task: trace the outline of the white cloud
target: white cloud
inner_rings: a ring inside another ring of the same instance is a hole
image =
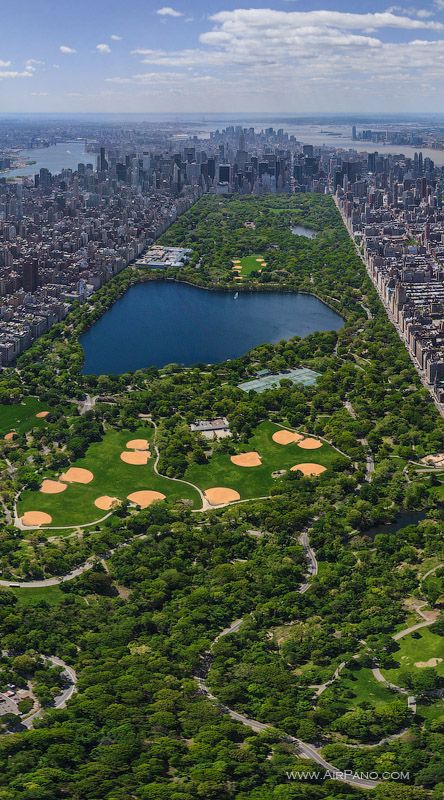
[[[45,97],[49,95],[49,93],[47,92],[42,91],[40,92],[31,92],[31,96],[38,97]]]
[[[96,45],[96,49],[100,54],[104,55],[109,54],[111,53],[111,49],[109,45],[104,43],[102,43]]]
[[[423,110],[437,107],[437,102],[444,102],[444,24],[429,18],[426,8],[393,7],[382,13],[344,13],[336,11],[279,11],[271,9],[241,9],[214,13],[196,46],[183,49],[140,48],[132,52],[151,70],[126,77],[110,78],[111,82],[144,86],[144,96],[162,96],[179,90],[183,98],[181,110],[205,110],[256,111],[260,109],[288,111],[329,110],[333,111],[366,110]],[[203,81],[211,81],[212,93],[202,91]],[[156,108],[165,108],[167,100],[155,103]]]
[[[32,72],[28,71],[8,71],[0,70],[0,80],[7,79],[26,78],[33,77]]]
[[[175,82],[184,78],[183,73],[177,72],[166,72],[162,73],[154,72],[137,74],[128,77],[122,77],[106,78],[107,82],[120,85],[131,84],[154,84]]]
[[[184,16],[182,12],[180,12],[175,9],[171,7],[165,6],[166,7],[159,8],[156,12],[158,16],[165,17],[173,17],[175,18]]]
[[[432,17],[434,14],[434,12],[428,9],[423,8],[411,7],[406,7],[394,5],[387,9],[387,12],[394,13],[398,13],[405,14],[415,16],[419,18],[426,19]]]
[[[0,58],[0,67],[7,67],[11,66],[11,61],[1,60]]]
[[[114,41],[122,41],[123,37],[120,36],[115,34],[112,34],[110,37],[111,40]]]
[[[36,66],[43,65],[44,61],[32,58],[30,58],[25,61],[25,64],[26,68],[34,68],[34,70]]]
[[[65,45],[61,45],[58,50],[63,54],[69,55],[74,54],[77,52],[75,49],[69,46]]]
[[[443,30],[444,26],[440,23],[432,21],[416,20],[404,15],[398,15],[388,11],[380,13],[353,13],[323,10],[304,12],[294,11],[290,12],[267,9],[239,9],[232,11],[225,11],[214,14],[209,17],[221,30],[229,35],[245,33],[246,29],[260,29],[264,31],[269,25],[273,28],[282,28],[287,27],[293,30],[311,25],[320,26],[328,26],[348,30],[374,30],[386,28]],[[210,34],[202,34],[201,41]]]

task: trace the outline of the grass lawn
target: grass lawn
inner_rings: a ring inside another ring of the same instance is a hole
[[[49,410],[47,406],[41,403],[37,398],[30,397],[17,404],[0,404],[0,436],[2,437],[13,430],[20,434],[25,433],[35,426],[41,426],[45,424],[45,420],[36,418],[36,413],[46,410]]]
[[[387,669],[381,670],[387,680],[396,684],[401,685],[400,678],[403,672],[420,672],[421,667],[415,667],[415,662],[426,662],[430,659],[435,658],[439,658],[443,659],[436,667],[436,672],[444,678],[444,638],[432,632],[426,628],[422,628],[415,633],[421,638],[416,638],[411,634],[399,640],[399,650],[393,654],[394,660],[399,663],[399,667],[392,669]]]
[[[18,600],[18,605],[22,607],[25,606],[35,606],[43,601],[52,606],[57,605],[68,597],[58,586],[48,586],[50,587],[38,588],[12,588],[8,590],[11,591],[15,594]]]
[[[430,723],[437,719],[444,718],[444,699],[437,699],[429,705],[421,704],[417,704],[417,712],[419,716],[423,717],[426,721]]]
[[[271,476],[274,471],[287,469],[299,463],[319,463],[327,468],[335,461],[345,461],[345,458],[329,445],[324,443],[321,448],[314,450],[304,450],[296,444],[280,445],[272,441],[272,435],[282,428],[266,420],[258,426],[247,444],[237,452],[257,451],[263,460],[260,467],[242,467],[232,464],[229,454],[215,454],[206,465],[190,465],[184,477],[204,490],[213,487],[226,487],[238,491],[242,499],[268,496],[275,481]]]
[[[120,458],[120,453],[126,449],[126,442],[132,439],[141,438],[153,441],[154,429],[147,425],[135,431],[119,431],[112,429],[107,432],[101,442],[93,443],[83,458],[75,462],[71,466],[89,469],[94,475],[94,479],[88,484],[70,483],[64,493],[51,495],[25,489],[19,501],[18,512],[20,516],[26,511],[39,511],[49,513],[52,518],[51,526],[70,526],[89,523],[101,518],[108,512],[97,509],[93,502],[100,496],[105,495],[125,500],[130,493],[139,490],[154,490],[162,493],[171,501],[184,498],[192,501],[195,508],[201,507],[199,495],[191,487],[155,475],[153,468],[155,450],[151,449],[153,454],[147,465],[137,466],[124,463]],[[59,476],[44,474],[41,478],[55,478]]]
[[[253,272],[261,270],[262,266],[262,263],[257,261],[258,258],[264,258],[265,263],[267,261],[266,257],[259,254],[255,254],[253,255],[247,256],[240,259],[241,273],[242,277],[247,277]]]
[[[350,709],[354,709],[364,702],[367,702],[376,708],[380,707],[395,700],[403,697],[393,693],[382,684],[375,680],[370,668],[363,668],[352,670],[347,670],[342,677],[327,690],[333,698],[339,690],[351,691],[354,696],[348,699]]]

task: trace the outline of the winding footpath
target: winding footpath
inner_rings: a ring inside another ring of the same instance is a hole
[[[68,573],[62,576],[54,576],[46,579],[25,581],[4,580],[0,580],[0,586],[15,588],[31,589],[41,588],[45,588],[59,585],[78,577],[88,570],[92,569],[97,562],[105,558],[108,559],[118,551],[132,544],[133,542],[142,540],[146,538],[146,534],[140,534],[127,541],[123,542],[110,550],[100,558],[97,556],[89,559]]]
[[[219,633],[212,643],[209,650],[202,657],[202,666],[201,673],[194,676],[200,692],[210,700],[219,704],[221,708],[233,720],[241,723],[257,733],[267,730],[276,730],[273,725],[256,720],[218,703],[217,699],[212,693],[206,681],[210,669],[213,646],[223,637],[239,631],[244,619],[236,619],[230,626]],[[364,789],[372,789],[378,785],[379,781],[360,777],[356,775],[347,775],[326,760],[315,746],[290,735],[281,733],[281,740],[293,745],[297,754],[314,762],[329,772],[335,775],[336,779],[351,785]],[[304,549],[308,564],[308,574],[311,577],[318,574],[318,563],[314,552],[309,543],[308,531],[304,530],[300,535],[299,542]],[[307,580],[297,590],[302,594],[309,590],[310,584]]]
[[[62,668],[62,674],[65,679],[65,686],[60,693],[54,700],[53,705],[46,707],[40,707],[24,718],[20,720],[20,724],[28,730],[32,730],[36,720],[44,716],[47,711],[52,710],[64,709],[71,698],[77,691],[77,683],[78,681],[76,671],[57,656],[41,656],[45,661],[50,662],[53,666]],[[6,730],[6,734],[12,735],[16,732]]]

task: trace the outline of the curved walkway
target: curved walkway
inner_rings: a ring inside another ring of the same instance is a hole
[[[350,748],[361,748],[363,749],[376,748],[385,744],[389,744],[391,742],[404,736],[409,732],[410,728],[408,727],[403,729],[397,733],[389,735],[383,738],[375,743],[369,743],[353,744],[340,742],[341,746],[344,746]]]
[[[318,439],[331,447],[350,461],[351,461],[351,456],[341,450],[331,442],[321,435],[308,433],[304,431],[297,430],[293,427],[289,425],[285,425],[281,423],[274,421],[274,424],[281,428],[303,434],[303,435],[307,437],[314,436]]]
[[[94,557],[89,559],[79,566],[63,576],[54,576],[46,579],[25,581],[4,580],[0,580],[0,586],[29,589],[32,588],[45,588],[59,585],[78,577],[85,572],[91,569],[100,558]],[[147,534],[140,534],[124,542],[109,550],[102,558],[109,558],[115,553],[136,541],[145,539]]]
[[[338,780],[357,787],[371,789],[378,785],[379,781],[361,778],[356,775],[347,776],[326,760],[315,746],[287,734],[281,733],[281,740],[292,744],[298,754],[317,763],[326,770],[337,775]],[[203,657],[202,674],[194,676],[200,691],[210,700],[218,703],[217,699],[211,692],[206,682],[211,660],[211,653],[214,646],[222,637],[238,631],[242,625],[243,619],[238,619],[225,629],[219,633],[213,641],[208,652]],[[225,706],[221,705],[221,709],[230,716],[230,718],[245,725],[255,732],[261,732],[265,730],[276,730],[273,725],[256,720]],[[315,554],[309,543],[308,531],[304,530],[298,539],[304,549],[309,565],[309,575],[316,575],[318,571],[318,566]],[[306,582],[299,587],[299,593],[305,593],[308,589],[310,584]]]
[[[429,626],[433,624],[436,618],[426,618],[426,612],[422,612],[421,608],[417,608],[416,612],[422,616],[424,621],[410,626],[394,634],[392,637],[394,641],[399,641],[399,640],[421,628]],[[376,681],[382,684],[387,688],[395,692],[408,695],[409,693],[406,689],[392,683],[385,678],[379,667],[373,667],[371,671]],[[398,735],[394,735],[394,737],[388,737],[388,739],[394,738]],[[432,573],[435,570],[431,570]]]
[[[382,684],[387,688],[395,692],[404,694],[408,694],[407,690],[399,686],[388,681],[383,675],[379,668],[380,667],[373,667],[371,671],[376,681]]]
[[[66,679],[66,686],[54,700],[53,705],[46,707],[40,707],[25,718],[19,720],[22,726],[29,730],[33,729],[35,720],[41,718],[47,711],[60,709],[64,709],[68,702],[77,691],[77,683],[78,681],[76,671],[60,658],[55,656],[41,656],[45,661],[49,661],[54,666],[62,668],[62,673]],[[11,735],[15,732],[7,731],[6,733]]]
[[[412,625],[396,633],[392,637],[395,642],[406,636],[424,627],[430,626],[432,624],[437,620],[434,619],[427,619],[422,622]],[[422,616],[421,612],[419,610],[418,613]]]
[[[154,471],[157,476],[171,481],[181,483],[192,487],[200,496],[202,503],[202,507],[199,509],[195,509],[195,511],[203,511],[212,508],[201,489],[194,484],[183,479],[169,477],[163,474],[159,471],[158,466],[160,459],[160,451],[156,443],[154,443],[154,447],[156,456],[153,466]],[[155,437],[157,434],[157,424],[152,420],[152,424],[155,430]]]
[[[111,511],[99,519],[86,523],[68,526],[24,526],[17,514],[16,505],[14,507],[14,526],[23,531],[44,530],[56,531],[65,530],[74,530],[86,528],[96,525],[104,521],[115,512]]]
[[[432,574],[440,568],[443,567],[443,563],[440,562],[435,566],[427,571],[420,579],[420,583],[422,583]]]

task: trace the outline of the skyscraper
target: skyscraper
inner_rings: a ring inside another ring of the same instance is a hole
[[[31,293],[35,292],[38,286],[38,263],[36,258],[26,261],[23,265],[23,287],[25,291]]]

